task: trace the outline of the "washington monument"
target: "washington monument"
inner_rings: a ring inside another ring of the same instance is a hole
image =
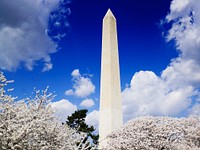
[[[100,111],[99,132],[100,137],[99,142],[99,147],[100,149],[106,146],[107,142],[106,136],[116,129],[120,127],[122,124],[122,112],[121,95],[120,76],[119,61],[118,50],[117,29],[116,24],[116,20],[110,9],[109,9],[103,19],[102,43],[102,48],[101,69],[101,75],[100,96]]]

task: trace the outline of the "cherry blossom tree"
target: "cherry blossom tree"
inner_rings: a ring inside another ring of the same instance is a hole
[[[5,77],[1,71],[0,74],[0,150],[9,150],[7,149],[17,150],[27,149],[34,150],[65,150],[63,149],[77,150],[81,149],[83,150],[88,149],[89,141],[85,142],[86,135],[83,133],[78,133],[74,130],[70,128],[66,125],[62,125],[58,120],[58,119],[53,116],[54,112],[51,107],[50,103],[54,96],[52,93],[48,94],[47,89],[43,91],[36,91],[35,97],[32,99],[29,98],[21,100],[18,100],[10,95],[7,95],[6,87],[9,82]],[[76,145],[78,141],[79,145]]]
[[[195,150],[200,149],[200,117],[182,118],[159,117],[148,117],[140,117],[133,120],[129,122],[125,125],[119,129],[115,131],[108,136],[109,141],[106,149],[111,150],[168,150]]]

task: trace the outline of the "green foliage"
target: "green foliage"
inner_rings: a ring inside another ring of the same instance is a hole
[[[95,131],[95,128],[92,126],[87,125],[85,122],[85,120],[88,110],[84,109],[81,110],[78,110],[74,112],[71,116],[68,116],[66,123],[68,126],[72,128],[77,130],[79,132],[83,132],[87,134],[87,136],[86,140],[90,138],[91,138],[94,145],[98,144],[98,141],[99,135],[96,135],[92,133]]]

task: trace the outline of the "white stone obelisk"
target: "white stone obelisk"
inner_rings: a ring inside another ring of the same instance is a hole
[[[122,125],[122,112],[121,95],[120,76],[119,61],[118,50],[117,29],[116,24],[116,20],[110,9],[109,9],[106,14],[103,20],[102,44],[102,48],[101,69],[101,75],[100,96],[100,108],[99,129],[99,149],[101,149],[106,146],[106,145],[108,141],[106,138],[107,135]]]

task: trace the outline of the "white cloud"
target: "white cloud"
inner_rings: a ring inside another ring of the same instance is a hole
[[[41,61],[45,63],[43,71],[47,71],[52,68],[50,54],[55,53],[57,46],[45,32],[48,27],[48,21],[50,13],[58,7],[59,0],[21,0],[15,1],[1,0],[0,3],[0,63],[0,68],[6,70],[15,70],[23,64],[28,70],[32,70],[37,61]]]
[[[86,120],[86,124],[94,126],[96,130],[94,131],[98,133],[99,127],[99,111],[95,110],[93,110],[93,111],[89,113],[86,117],[85,122]]]
[[[71,74],[73,78],[74,77],[78,77],[81,76],[79,70],[80,69],[76,69],[74,70],[73,70]]]
[[[65,122],[67,120],[67,116],[68,116],[75,112],[76,109],[77,111],[77,106],[73,104],[68,100],[67,99],[63,99],[61,100],[56,102],[52,102],[51,105],[52,107],[55,111],[55,116],[59,117],[59,119],[63,122]]]
[[[81,75],[79,71],[79,69],[75,69],[72,73],[71,76],[72,74],[73,88],[74,89],[70,89],[65,92],[66,95],[75,95],[75,96],[83,98],[86,97],[95,92],[95,87],[90,78],[86,76],[86,77]]]
[[[44,65],[44,69],[43,67],[42,72],[45,72],[51,70],[53,68],[53,64],[51,63],[45,63]]]
[[[157,76],[156,74],[151,71],[141,71],[136,73],[132,78],[130,85],[122,92],[123,106],[124,120],[126,121],[134,117],[144,115],[168,115],[173,116],[180,115],[184,112],[188,112],[188,115],[198,113],[199,105],[200,105],[198,100],[200,96],[199,92],[200,84],[200,17],[200,0],[173,0],[170,7],[170,13],[166,17],[167,23],[171,22],[172,25],[168,32],[167,41],[175,40],[177,51],[178,49],[180,53],[177,58],[171,60],[171,63],[167,67],[162,73],[161,76]]]
[[[191,85],[195,87],[199,87],[200,79],[200,66],[195,60],[191,59],[185,60],[181,58],[176,58],[178,59],[173,60],[169,66],[164,70],[162,74],[162,78],[169,84],[175,88],[178,86],[182,86]]]
[[[74,91],[71,89],[65,91],[65,95],[74,95]]]
[[[171,20],[172,19],[173,19],[181,14],[182,15],[183,15],[188,6],[190,2],[189,1],[191,0],[173,0],[171,3],[170,8],[170,12],[171,10],[170,15],[167,16],[167,18]]]
[[[131,81],[130,87],[127,87],[122,93],[123,104],[123,108],[124,120],[126,121],[137,116],[146,115],[169,115],[173,116],[178,114],[190,106],[191,102],[191,98],[194,94],[193,88],[190,86],[172,88],[161,78],[160,78],[150,71],[140,71],[134,75]]]
[[[190,116],[200,116],[200,104],[196,104],[189,110]]]
[[[84,100],[79,104],[83,107],[89,108],[95,105],[94,101],[91,99],[86,99]]]

